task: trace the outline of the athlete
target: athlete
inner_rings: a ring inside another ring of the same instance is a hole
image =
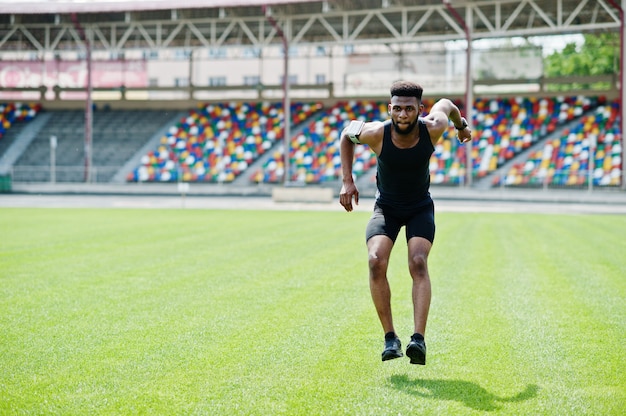
[[[426,345],[424,339],[431,298],[431,287],[427,261],[435,237],[434,206],[429,190],[430,182],[429,161],[434,148],[451,121],[457,129],[460,144],[472,140],[470,129],[456,105],[448,99],[442,99],[436,102],[427,116],[421,117],[424,107],[422,103],[422,87],[412,82],[399,81],[392,84],[390,91],[391,97],[388,109],[390,120],[369,122],[353,121],[341,133],[340,148],[343,182],[340,194],[340,204],[349,212],[353,210],[353,204],[359,203],[359,192],[354,182],[352,170],[355,144],[365,144],[377,155],[377,190],[373,213],[366,227],[366,240],[368,255],[370,289],[373,302],[385,334],[385,346],[381,356],[383,361],[403,357],[401,344],[394,327],[390,302],[391,294],[387,276],[387,270],[391,252],[400,230],[404,225],[408,248],[408,267],[412,282],[412,293],[414,329],[406,350],[411,364],[426,365]]]

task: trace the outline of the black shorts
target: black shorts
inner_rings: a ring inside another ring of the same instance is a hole
[[[408,210],[393,208],[386,206],[381,206],[376,201],[373,213],[366,227],[366,241],[376,235],[383,235],[387,236],[395,243],[401,227],[405,226],[406,237],[407,241],[413,237],[421,237],[426,239],[433,243],[435,234],[434,209],[434,205],[431,200],[428,204]]]

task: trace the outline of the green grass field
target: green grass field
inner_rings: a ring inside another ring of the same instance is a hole
[[[370,212],[325,212],[184,210],[0,209],[0,415],[38,414],[285,415],[454,415],[477,414],[540,415],[624,415],[626,406],[626,216],[453,213],[437,213],[437,236],[429,263],[433,287],[433,299],[427,334],[428,365],[412,367],[406,358],[381,363],[383,334],[369,295],[364,230]],[[411,333],[410,279],[406,267],[406,244],[400,238],[391,260],[390,271],[396,327],[405,346]]]

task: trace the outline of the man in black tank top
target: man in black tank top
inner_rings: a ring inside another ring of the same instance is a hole
[[[389,257],[400,230],[404,225],[408,248],[409,270],[412,280],[412,297],[414,313],[414,329],[406,351],[411,363],[424,365],[426,360],[426,347],[424,338],[431,297],[431,288],[427,260],[435,236],[434,207],[429,191],[430,181],[429,162],[434,148],[451,121],[458,130],[458,140],[463,144],[471,139],[471,131],[456,105],[446,98],[436,102],[427,116],[419,117],[423,110],[421,85],[406,81],[397,81],[391,87],[391,99],[388,109],[390,120],[382,122],[355,123],[341,133],[340,146],[343,182],[340,194],[340,202],[347,212],[353,211],[353,202],[358,205],[359,193],[354,181],[352,172],[355,143],[367,144],[377,157],[377,191],[374,211],[366,229],[366,238],[369,262],[369,278],[371,295],[385,335],[385,347],[381,357],[383,361],[403,357],[401,343],[394,328],[390,300],[391,295],[387,275]]]

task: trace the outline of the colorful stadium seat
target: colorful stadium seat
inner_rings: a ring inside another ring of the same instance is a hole
[[[41,109],[41,104],[8,103],[0,103],[0,139],[11,126],[17,122],[29,121],[34,118]]]
[[[621,166],[621,136],[616,118],[618,111],[617,102],[606,104],[603,98],[569,97],[535,98],[514,97],[506,99],[476,99],[473,112],[472,173],[477,179],[488,175],[559,127],[601,104],[605,104],[592,116],[585,118],[581,126],[567,132],[565,143],[546,144],[542,152],[532,152],[526,162],[514,166],[507,176],[506,185],[540,186],[546,177],[555,184],[579,185],[587,179],[580,172],[589,170],[585,158],[589,151],[585,137],[597,137],[598,146],[594,166],[594,182],[612,186],[621,180],[617,171]],[[280,104],[261,103],[257,104],[227,103],[205,105],[193,111],[164,136],[158,148],[143,157],[142,164],[128,176],[130,181],[177,181],[230,182],[250,168],[251,163],[271,149],[272,153],[262,167],[246,174],[252,183],[280,183],[284,181],[285,169],[282,136],[282,109]],[[290,182],[316,184],[339,180],[342,175],[338,142],[340,132],[351,119],[382,120],[388,118],[387,102],[362,100],[337,103],[298,131],[290,140]],[[457,143],[455,128],[451,124],[443,138],[436,146],[430,165],[432,184],[461,184],[466,176],[468,146]],[[370,172],[376,165],[375,155],[365,145],[355,147],[354,175],[358,177]],[[292,104],[292,126],[297,126],[321,109],[321,104],[298,104]],[[426,111],[434,104],[434,100],[424,100]],[[497,179],[492,184],[499,185],[501,180]]]
[[[518,97],[509,99],[477,99],[475,103],[474,130],[474,148],[478,148],[473,155],[473,171],[475,177],[482,177],[491,172],[521,152],[527,149],[541,138],[555,130],[558,126],[574,119],[597,105],[595,99],[583,97],[525,98]]]
[[[514,165],[506,175],[505,184],[509,186],[543,186],[574,187],[589,186],[589,174],[591,174],[594,186],[619,186],[621,182],[621,162],[622,140],[619,123],[619,104],[617,100],[607,104],[601,97],[598,102],[602,104],[595,109],[592,114],[582,117],[577,125],[569,129],[564,129],[560,137],[546,143],[541,150],[532,152],[525,162]],[[591,172],[590,160],[593,156],[593,168]]]
[[[509,99],[476,99],[473,123],[474,137],[472,155],[474,176],[482,177],[493,171],[560,125],[577,117],[595,105],[595,100],[581,97],[531,98],[518,97]],[[381,120],[387,118],[387,102],[353,101],[339,103],[330,109],[318,120],[310,123],[301,134],[291,140],[290,148],[291,181],[305,183],[320,183],[339,179],[341,174],[338,144],[339,133],[350,119]],[[465,179],[468,146],[459,145],[457,141],[448,139],[456,136],[455,129],[451,126],[444,134],[444,139],[437,144],[431,160],[431,182],[437,184],[459,184]],[[282,149],[279,149],[263,168],[253,173],[250,178],[254,182],[276,183],[283,181],[284,169]],[[361,176],[375,165],[375,157],[365,146],[356,146],[354,170],[356,176]],[[425,108],[429,109],[434,104],[434,100],[424,100]]]
[[[337,103],[316,120],[310,122],[301,133],[292,138],[290,145],[290,181],[302,183],[315,184],[337,180],[341,174],[341,165],[339,147],[339,136],[344,127],[353,119],[358,119],[366,121],[377,120],[384,120],[387,116],[387,103],[368,101],[351,101]],[[278,183],[284,181],[285,169],[283,150],[281,147],[265,164],[263,168],[253,173],[250,179],[255,182]],[[358,145],[355,150],[355,160],[353,168],[355,176],[359,176],[376,164],[375,156],[366,146]]]
[[[175,126],[162,138],[159,147],[142,158],[141,165],[128,175],[128,180],[143,182],[149,181],[164,182],[178,181],[201,182],[231,182],[240,174],[247,169],[254,160],[271,148],[276,141],[282,138],[283,131],[282,126],[283,113],[281,104],[259,103],[255,104],[239,103],[227,103],[225,104],[206,104],[193,111]],[[309,117],[321,106],[317,103],[311,104],[295,103],[291,107],[292,122],[298,122]]]

